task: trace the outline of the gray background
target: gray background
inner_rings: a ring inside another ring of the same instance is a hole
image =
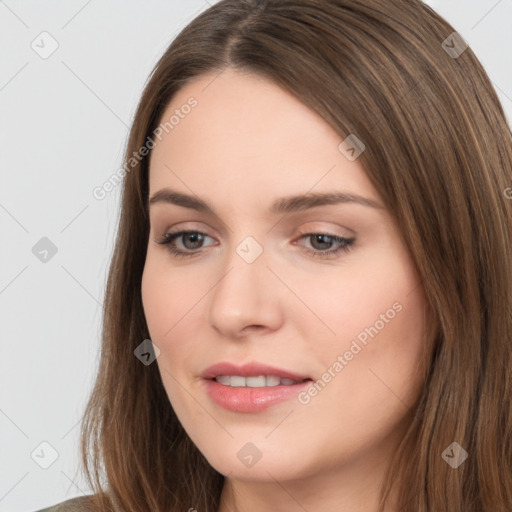
[[[2,309],[0,373],[0,511],[29,512],[90,491],[77,474],[79,421],[92,381],[98,358],[102,301],[118,212],[120,186],[101,200],[93,198],[92,189],[102,185],[122,164],[122,155],[133,114],[149,72],[175,35],[193,18],[210,5],[204,0],[90,1],[47,2],[0,0],[0,166],[3,184],[0,190],[0,216],[3,244],[0,279],[0,305]],[[466,40],[483,63],[511,120],[512,116],[512,0],[428,0],[429,4],[445,17]],[[59,47],[48,57],[53,44]],[[53,256],[50,245],[58,250]]]

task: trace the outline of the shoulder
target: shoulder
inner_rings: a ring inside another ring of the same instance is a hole
[[[93,512],[97,507],[93,504],[97,503],[95,499],[97,495],[89,495],[85,496],[81,496],[69,499],[49,507],[35,511],[36,512]]]

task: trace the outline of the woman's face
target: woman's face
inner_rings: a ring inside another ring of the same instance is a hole
[[[142,299],[151,339],[160,351],[156,361],[170,402],[186,432],[215,469],[235,480],[282,481],[341,471],[356,464],[368,474],[378,470],[399,437],[401,422],[421,389],[425,296],[413,263],[396,226],[365,173],[355,152],[338,147],[343,140],[327,123],[292,96],[264,78],[228,69],[220,74],[205,75],[181,89],[166,110],[162,123],[173,117],[152,151],[150,170],[150,233],[142,284]],[[311,203],[304,200],[288,201],[291,196],[336,193],[365,199]],[[245,367],[252,379],[243,379],[243,369],[207,369],[222,362]],[[165,189],[191,198],[176,205],[161,193]],[[166,236],[185,229],[194,233],[173,238],[170,245],[157,244]],[[285,371],[306,382],[295,384],[269,377],[284,377]],[[235,376],[220,383],[211,379],[216,375]],[[206,203],[209,208],[192,207],[194,200]],[[251,363],[270,365],[272,369],[250,367]]]

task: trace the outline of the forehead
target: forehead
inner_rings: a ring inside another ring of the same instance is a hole
[[[178,91],[166,109],[161,119],[161,126],[172,118],[172,127],[163,132],[152,151],[150,170],[150,194],[167,186],[204,196],[216,193],[221,198],[232,201],[239,196],[250,198],[258,189],[274,196],[306,192],[317,186],[343,188],[356,193],[367,193],[375,192],[358,161],[349,161],[337,148],[343,139],[318,115],[289,93],[269,80],[260,76],[228,69],[222,72],[200,76]]]

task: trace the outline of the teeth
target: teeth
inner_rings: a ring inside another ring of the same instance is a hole
[[[245,385],[248,387],[262,387],[266,386],[266,377],[264,376],[251,376],[245,378]],[[243,379],[243,376],[238,378]],[[243,382],[242,384],[239,385],[243,385]]]
[[[276,376],[266,376],[265,380],[266,384],[266,386],[276,386],[280,384],[280,378]]]
[[[240,376],[233,376],[231,377],[230,378],[230,385],[233,387],[241,387],[246,386],[246,380],[244,377]]]
[[[224,385],[234,387],[262,387],[269,386],[271,387],[279,385],[292,385],[300,382],[294,380],[271,375],[269,376],[251,376],[247,377],[239,376],[217,376],[214,380]]]
[[[225,385],[230,385],[230,376],[218,376],[214,379],[218,382]]]

